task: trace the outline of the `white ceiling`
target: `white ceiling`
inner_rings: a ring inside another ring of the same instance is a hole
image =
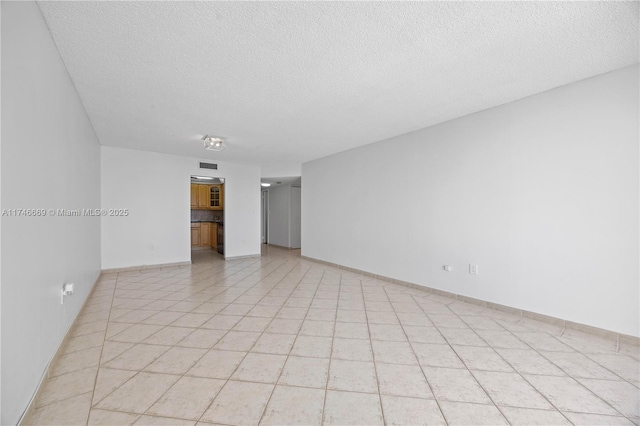
[[[102,144],[222,160],[260,164],[303,162],[415,130],[498,105],[638,62],[638,2],[164,2],[40,2],[39,5]],[[207,133],[228,138],[228,148],[221,153],[205,151],[198,139]]]

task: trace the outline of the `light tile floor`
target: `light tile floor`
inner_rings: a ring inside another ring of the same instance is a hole
[[[24,425],[81,425],[307,424],[362,425],[391,424],[559,424],[640,424],[640,378],[637,348],[625,347],[617,353],[612,343],[582,333],[560,330],[553,326],[300,259],[299,253],[266,246],[263,258],[227,261],[208,251],[195,252],[192,266],[102,275],[35,404],[35,409]]]

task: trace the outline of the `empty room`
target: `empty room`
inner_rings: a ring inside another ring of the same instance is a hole
[[[640,425],[640,9],[638,1],[553,2],[425,2],[79,1],[1,1],[0,6],[1,43],[0,248],[1,311],[0,424],[13,425]]]

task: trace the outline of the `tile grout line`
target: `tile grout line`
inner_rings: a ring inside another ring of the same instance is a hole
[[[378,375],[378,367],[376,361],[376,356],[375,351],[373,347],[373,337],[371,334],[371,325],[369,322],[369,313],[367,309],[367,302],[364,298],[364,291],[363,296],[364,312],[366,321],[367,331],[369,335],[369,342],[372,355],[372,362],[374,367],[374,371],[376,376],[376,383],[378,390],[378,399],[380,406],[383,424],[387,425],[387,420],[384,414],[384,408],[382,402],[382,396],[380,388],[380,379]],[[388,296],[385,290],[385,295],[388,301]],[[362,287],[362,281],[361,283],[361,289]],[[384,292],[384,286],[383,289]]]
[[[338,321],[339,301],[342,284],[342,276],[340,273],[340,278],[338,284],[338,295],[336,301],[335,313],[334,317],[333,326],[333,331],[332,335],[328,362],[327,369],[327,374],[324,392],[323,404],[321,416],[321,425],[326,424],[326,403],[329,390],[329,383],[331,376],[331,369],[333,357],[333,351],[335,340],[335,333]],[[325,273],[323,272],[323,278]]]
[[[570,374],[563,368],[548,358],[538,349],[528,342],[522,340],[511,330],[506,328],[504,329],[515,338],[521,341],[531,349],[534,352],[564,373],[566,378],[568,378],[572,380],[592,395],[610,407],[622,417],[627,418],[626,416],[614,407],[607,401],[581,383],[577,378]],[[520,374],[525,381],[548,400],[546,396],[536,387],[522,374],[515,368],[513,369]],[[552,335],[543,330],[544,331],[532,331],[546,335],[566,346],[563,342],[558,340]],[[601,415],[608,415],[606,414],[589,412],[584,414]],[[577,353],[581,354],[583,353],[572,348],[572,352],[567,353]],[[564,414],[560,409],[558,411],[573,424]],[[504,359],[501,354],[495,351],[500,357]],[[555,352],[566,353],[568,352],[552,351],[550,352]],[[555,409],[555,404],[549,402]],[[511,365],[505,358],[505,362]],[[569,409],[565,411],[572,412]],[[544,377],[548,375],[540,375]]]
[[[114,389],[109,393],[102,398],[101,401],[105,400],[108,396],[112,394],[134,378],[135,377],[139,375],[139,373],[144,372],[144,368],[146,368],[157,360],[165,354],[170,351],[172,347],[175,347],[175,345],[170,345],[171,347],[156,357],[146,365],[143,369],[137,370],[128,370],[131,371],[136,371],[136,374],[135,374],[124,382]],[[145,408],[145,412],[161,399],[163,395],[170,390],[173,386],[178,381],[187,373],[185,371],[185,374],[181,375],[179,379],[178,379],[163,393],[146,409]],[[212,348],[211,348],[205,352],[199,359],[199,360],[195,362],[192,366],[196,364],[207,354]],[[218,342],[224,338],[231,330],[232,329],[230,329],[226,331],[226,332],[218,341]],[[148,337],[151,337],[162,330],[169,326],[170,325],[167,325],[159,330],[151,336]],[[145,344],[141,342],[137,342],[139,343],[133,343],[134,347],[139,344]],[[225,290],[220,293],[216,294],[218,295],[224,293]],[[238,271],[233,274],[229,275],[231,276],[241,271]],[[186,312],[181,318],[187,314],[190,312]],[[160,346],[170,346],[168,345],[157,345]],[[164,374],[162,373],[151,373],[154,374]],[[234,299],[235,300],[239,297],[240,297],[240,295]],[[217,296],[215,294],[212,298]],[[141,416],[146,414],[142,413]],[[184,338],[180,340],[180,341],[184,340]],[[227,306],[231,304],[230,302]],[[133,347],[129,349],[130,351]],[[95,390],[95,385],[94,387],[94,392]],[[187,337],[189,336],[185,336],[185,338]],[[214,343],[214,345],[212,347],[216,345]],[[193,334],[193,331],[192,333],[189,334]],[[116,335],[112,336],[115,337],[115,336]],[[205,303],[207,302],[202,302]],[[203,304],[199,305],[200,306]],[[189,371],[188,369],[187,372]]]
[[[427,312],[422,305],[419,304],[412,295],[412,297],[426,316],[434,325],[436,329],[447,344],[447,345],[456,356],[459,361],[465,366],[466,370],[472,377],[474,381],[482,390],[489,400],[498,411],[508,424],[512,424],[504,414],[497,406],[486,390],[481,385],[477,380],[468,367],[464,361],[460,357],[444,334],[442,333],[440,329]],[[447,305],[445,305],[447,309],[449,309],[456,318],[460,319],[458,315]],[[420,362],[419,364],[428,383],[428,379]],[[439,407],[441,408],[440,404],[436,395],[434,393],[434,397],[437,402]],[[415,348],[410,340],[410,345],[415,355]],[[468,403],[468,401],[459,401],[461,402]],[[444,412],[442,412],[443,416],[444,418]],[[455,303],[454,300],[451,304]],[[449,422],[447,421],[445,416],[445,421]]]
[[[324,272],[323,272],[315,291],[308,308],[305,313],[305,319],[303,319],[300,328],[297,333],[286,356],[278,377],[275,382],[273,388],[258,420],[259,425],[263,420],[276,388],[284,370],[290,357],[296,342],[297,341],[309,311],[313,303],[313,300],[318,291],[321,282],[324,275]],[[306,276],[309,270],[313,269],[310,267],[300,279],[291,293],[292,295]],[[286,303],[291,298],[291,294],[284,303],[282,307],[285,307]]]
[[[489,399],[493,405],[500,413],[505,420],[510,424],[512,424],[497,403],[494,400],[490,394],[480,382],[476,376],[474,375],[472,370],[467,364],[464,359],[460,356],[453,346],[450,346],[451,348],[466,368],[469,373],[473,378],[476,384],[479,386]],[[456,318],[466,325],[469,330],[477,337],[484,342],[487,343],[478,333],[463,320],[458,313],[452,310],[452,311]],[[512,364],[506,363],[515,371],[511,365]],[[555,406],[549,402],[551,406],[555,408]],[[502,357],[494,350],[498,356]],[[540,393],[535,387],[534,389],[539,393]],[[493,349],[489,344],[489,348]]]
[[[459,319],[469,327],[479,339],[486,343],[489,348],[493,350],[497,355],[504,362],[511,367],[515,374],[522,378],[532,389],[546,401],[563,417],[571,424],[574,424],[564,413],[537,388],[532,384],[506,359],[491,345],[468,324],[464,319],[459,317]],[[475,376],[469,368],[469,372],[474,376],[474,378],[487,394],[489,393]],[[529,345],[512,333],[511,334],[514,338],[526,345]],[[496,403],[496,406],[501,412],[506,419],[507,417]],[[505,331],[509,332],[510,331],[503,327]],[[520,407],[529,409],[532,407]]]
[[[205,414],[211,407],[215,401],[216,398],[222,390],[232,378],[235,373],[238,369],[242,363],[251,352],[251,350],[260,339],[266,332],[269,327],[277,317],[277,315],[281,310],[286,302],[286,300],[280,307],[275,315],[271,319],[268,324],[260,334],[247,352],[246,350],[245,356],[242,359],[230,374],[228,378],[223,380],[226,382],[224,384],[205,409],[201,414],[198,420],[198,422],[202,421],[202,418]],[[260,300],[261,301],[277,286],[277,282]],[[289,274],[291,271],[290,269],[285,276]],[[265,278],[275,271],[272,271],[271,273],[264,277]],[[259,302],[255,304],[256,307],[259,303]],[[246,319],[246,315],[242,317]],[[279,282],[285,278],[282,278]],[[255,285],[251,287],[252,289]],[[230,331],[234,328],[233,328],[228,331]],[[275,390],[275,384],[274,387]],[[266,404],[265,407],[266,410]]]
[[[385,293],[387,297],[398,322],[408,343],[413,355],[422,374],[433,397],[440,414],[446,425],[450,424],[449,423],[434,392],[431,384],[428,379],[423,367],[416,353],[411,340],[406,332],[405,326],[404,325],[398,316],[398,314],[395,307],[389,298],[388,292],[384,286],[383,288]],[[434,326],[437,329],[426,313],[422,308],[415,300],[411,294],[410,296],[413,301],[420,309],[425,316]],[[442,338],[446,341],[443,335]]]
[[[91,399],[89,403],[89,408],[85,425],[88,425],[89,420],[91,415],[91,411],[93,406],[93,400],[95,396],[95,390],[97,386],[97,381],[100,370],[101,362],[104,350],[104,345],[106,341],[106,336],[114,300],[118,285],[118,276],[116,273],[116,278],[114,284],[113,293],[111,299],[111,303],[109,307],[107,319],[107,323],[105,327],[102,344],[100,352],[100,356],[98,358],[98,362],[93,382],[93,388],[91,392]]]
[[[483,341],[502,359],[519,375],[558,412],[573,425],[574,423],[569,420],[562,410],[559,409],[536,387],[507,360],[499,352],[494,349],[493,345],[489,345],[484,338],[477,333],[476,330],[469,326],[467,322],[454,312],[458,319],[467,325],[470,330]],[[540,356],[565,373],[566,377],[572,379],[583,387],[588,391],[611,407],[623,417],[626,417],[612,406],[608,402],[601,398],[577,380],[573,375],[569,374],[562,368],[551,360],[546,357],[537,349],[531,344],[519,338],[513,331],[504,327],[502,327],[516,339],[524,344]],[[493,402],[493,400],[488,394],[486,390],[473,374],[472,370],[467,367],[469,371],[474,377],[478,384],[487,394]],[[534,331],[532,332],[544,334],[556,340],[555,336],[543,330],[539,331]],[[527,324],[520,324],[524,318],[521,318],[513,324],[516,324],[531,329]],[[549,375],[540,374],[538,375],[545,377]],[[573,353],[577,352],[575,349],[571,348]],[[493,404],[502,412],[497,404]],[[463,359],[460,360],[466,365]],[[530,407],[521,407],[525,409]],[[564,344],[563,342],[559,341],[559,343]],[[586,413],[589,414],[597,414],[595,413]],[[456,350],[452,347],[454,351]]]
[[[224,333],[217,341],[217,342],[213,344],[211,348],[207,349],[199,359],[195,362],[181,375],[180,379],[176,380],[164,393],[145,410],[146,414],[162,397],[163,396],[172,389],[176,382],[177,383],[181,378],[185,377],[190,370],[208,353],[212,350],[215,345],[226,337],[233,329],[233,327],[232,327]],[[200,419],[204,414],[208,408],[210,404],[214,401],[216,397],[226,384],[229,380],[225,380],[224,383],[213,396],[211,402],[200,415],[198,419],[195,421],[200,421]],[[220,312],[225,309],[232,304],[236,300],[252,288],[256,286],[257,282],[255,285],[248,288],[242,293],[241,293],[236,297],[224,308],[220,311],[218,312]],[[227,289],[213,296],[209,299],[207,300],[210,300],[222,294],[229,289],[227,287]],[[193,309],[197,309],[199,307],[203,304],[208,302],[205,301],[197,307]],[[177,343],[179,343],[188,337],[189,336],[186,336]],[[212,318],[219,314],[217,313],[212,316]],[[197,329],[199,330],[202,325],[202,323]],[[241,269],[242,270],[235,272],[237,273],[243,270]],[[242,361],[237,365],[239,366]],[[207,322],[209,321],[205,321],[203,324]],[[188,377],[194,377],[192,376],[187,376]],[[231,276],[235,274],[236,273],[232,274],[231,275]],[[246,358],[246,354],[244,358],[242,359]],[[236,282],[234,285],[237,284]],[[245,318],[245,316],[242,317]],[[175,345],[172,346],[175,347]],[[240,282],[243,280],[239,281]]]

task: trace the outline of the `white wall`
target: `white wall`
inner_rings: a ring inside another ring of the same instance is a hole
[[[3,209],[100,208],[100,151],[96,136],[35,2],[2,2],[2,131],[1,197]],[[14,217],[2,216],[1,280],[2,350],[2,425],[16,424],[37,388],[45,369],[88,295],[100,272],[100,219],[96,217]],[[75,282],[75,294],[60,304],[60,292],[64,282]]]
[[[290,191],[291,187],[288,185],[274,186],[269,188],[268,242],[268,243],[284,247],[290,247],[290,229],[289,225],[290,205]]]
[[[402,136],[303,164],[303,255],[431,287],[636,336],[639,332],[639,147],[638,66],[636,65]],[[468,263],[479,264],[479,276],[468,275]],[[454,272],[442,271],[442,264],[453,264]]]
[[[268,203],[269,197],[267,189],[261,188],[261,229],[260,227],[261,234],[261,243],[267,243],[268,219]]]
[[[290,240],[290,248],[294,248],[296,249],[301,248],[301,187],[294,187],[292,186],[290,190],[290,207],[289,218]]]
[[[270,164],[265,164],[261,165],[261,177],[264,178],[287,177],[301,176],[301,163],[272,163]]]
[[[1,143],[2,139],[1,134],[1,129],[2,125],[0,116],[0,189],[1,187],[2,177],[1,168]],[[0,382],[2,375],[2,341],[0,336]],[[2,8],[0,5],[0,47],[2,43]],[[2,422],[2,387],[0,383],[0,425]],[[0,290],[0,329],[1,331],[2,323],[1,307],[2,305],[2,291]],[[2,274],[1,270],[2,258],[2,253],[1,248],[2,244],[0,244],[0,288],[1,290],[1,280]],[[2,78],[1,54],[0,57],[0,82]],[[0,219],[0,242],[2,239],[1,237],[2,233],[1,228],[2,222]],[[0,195],[0,212],[2,209],[2,198]],[[1,53],[1,47],[0,50]],[[1,111],[0,114],[1,117]]]
[[[301,188],[288,185],[278,185],[268,189],[269,204],[268,227],[268,243],[289,248],[300,248],[301,242]]]
[[[164,154],[103,146],[101,150],[102,188],[102,205],[104,209],[115,208],[130,209],[129,217],[102,217],[102,268],[107,269],[190,261],[190,176],[195,175],[225,178],[225,258],[260,254],[260,167]],[[218,170],[199,169],[199,161],[218,163]]]

